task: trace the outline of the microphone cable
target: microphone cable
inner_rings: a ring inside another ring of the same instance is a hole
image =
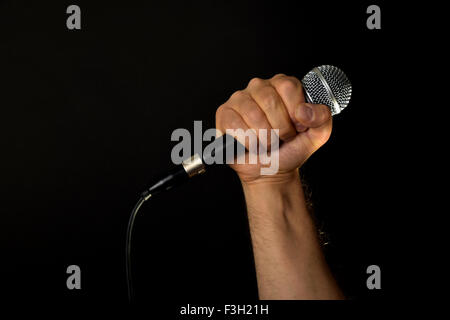
[[[143,192],[141,194],[131,213],[128,224],[126,238],[126,276],[129,302],[131,303],[134,298],[134,293],[132,276],[131,245],[134,223],[137,215],[144,202],[154,195],[163,191],[166,191],[177,185],[178,185],[192,177],[205,172],[205,166],[202,161],[201,157],[197,154],[188,159],[183,161],[182,165],[177,166],[171,170],[161,178],[157,179],[155,183],[149,188]]]
[[[131,262],[131,241],[133,228],[136,216],[138,212],[142,205],[146,200],[145,198],[141,196],[132,211],[129,220],[127,229],[126,242],[126,274],[128,294],[128,299],[130,303],[133,300],[134,296],[132,277]]]

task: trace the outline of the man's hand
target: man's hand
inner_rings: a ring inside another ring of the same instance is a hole
[[[216,126],[222,133],[229,129],[254,129],[257,136],[259,135],[259,129],[267,129],[267,133],[272,129],[279,129],[279,138],[282,143],[279,150],[279,172],[274,176],[261,176],[260,171],[261,164],[233,164],[232,167],[238,174],[243,183],[250,183],[262,180],[266,181],[279,180],[295,171],[319,148],[327,141],[331,133],[332,125],[332,118],[329,108],[324,105],[317,105],[306,103],[301,83],[297,78],[279,74],[268,80],[255,78],[250,81],[246,89],[234,93],[227,102],[220,106],[216,113]]]
[[[230,99],[217,110],[216,119],[216,126],[223,134],[228,129],[254,129],[258,138],[260,129],[279,129],[279,138],[282,143],[279,149],[279,171],[273,175],[261,175],[261,164],[233,164],[232,168],[237,172],[241,180],[246,201],[258,284],[259,298],[264,299],[341,299],[343,296],[330,272],[320,248],[315,227],[307,208],[299,176],[298,169],[308,158],[314,152],[328,140],[332,126],[332,120],[329,108],[323,105],[314,105],[305,103],[301,82],[295,78],[279,74],[268,80],[256,79],[251,80],[247,88],[232,95]],[[250,145],[237,136],[235,137],[248,148]]]

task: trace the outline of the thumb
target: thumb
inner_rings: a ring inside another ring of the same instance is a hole
[[[295,114],[297,131],[299,132],[292,142],[289,142],[289,153],[292,154],[303,163],[329,139],[332,129],[332,118],[330,110],[327,106],[318,104],[302,103],[296,109]]]
[[[303,131],[307,128],[315,128],[321,126],[331,119],[331,115],[330,108],[326,106],[321,104],[302,103],[297,106],[294,113],[297,130],[299,132]]]

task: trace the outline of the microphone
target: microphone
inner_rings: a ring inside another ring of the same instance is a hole
[[[349,104],[352,91],[352,86],[348,78],[342,70],[334,66],[328,65],[324,65],[314,68],[304,76],[301,80],[307,102],[317,104],[322,104],[329,107],[333,116],[340,113]],[[210,152],[203,152],[203,155],[195,154],[191,157],[183,161],[182,164],[174,168],[141,194],[141,197],[146,201],[152,196],[162,191],[167,190],[197,175],[204,173],[208,167],[212,166],[212,158],[217,156],[217,151],[225,156],[225,150],[229,148],[237,149],[236,156],[240,156],[240,152],[246,152],[244,147],[234,147],[241,144],[229,135],[225,134],[213,141],[212,144],[215,144],[215,155]]]
[[[131,303],[134,294],[132,282],[131,259],[131,240],[133,227],[136,215],[143,203],[151,197],[156,194],[169,189],[197,175],[204,173],[208,167],[215,165],[214,159],[225,159],[224,163],[230,163],[228,157],[235,157],[234,154],[230,155],[225,150],[232,148],[237,151],[236,158],[245,152],[245,148],[230,135],[225,134],[215,140],[206,148],[202,155],[196,154],[182,162],[182,164],[176,167],[157,180],[153,185],[142,193],[131,214],[129,221],[127,230],[126,253],[126,268],[128,296]],[[324,104],[330,108],[332,115],[338,114],[349,104],[352,91],[352,87],[349,80],[342,70],[334,66],[328,65],[323,65],[313,69],[305,75],[301,81],[303,86],[305,95],[307,102],[317,104]],[[214,148],[209,148],[209,146],[214,146]]]

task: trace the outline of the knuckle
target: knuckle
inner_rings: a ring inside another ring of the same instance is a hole
[[[238,117],[238,115],[233,112],[229,109],[226,108],[222,109],[219,108],[216,113],[216,127],[220,130],[224,132],[228,129],[236,129],[240,127],[241,123]]]
[[[261,106],[264,110],[272,110],[276,108],[278,100],[277,98],[277,94],[273,88],[269,86],[264,86],[266,87],[263,87],[256,93],[259,99]]]
[[[248,87],[259,86],[263,84],[264,82],[264,80],[260,78],[256,77],[255,77],[251,79],[248,84]]]
[[[287,78],[280,79],[279,84],[280,88],[284,91],[294,91],[298,89],[301,85],[300,81],[296,78],[292,77],[285,77]]]
[[[239,90],[235,91],[231,96],[230,99],[238,99],[242,98],[245,94],[243,90]]]
[[[301,83],[297,78],[293,77],[282,77],[284,78],[279,78],[275,80],[274,81],[274,85],[280,92],[285,93],[289,93],[297,91],[301,88]]]
[[[237,129],[242,127],[242,122],[238,113],[228,106],[229,105],[224,104],[217,109],[216,114],[216,127],[220,130],[224,132],[228,129]]]
[[[218,107],[215,114],[216,123],[216,127],[217,126],[222,123],[222,122],[224,118],[225,109],[225,105],[222,105]]]
[[[269,80],[273,83],[275,83],[289,76],[286,76],[288,75],[281,73],[277,73],[279,74],[276,74]]]

